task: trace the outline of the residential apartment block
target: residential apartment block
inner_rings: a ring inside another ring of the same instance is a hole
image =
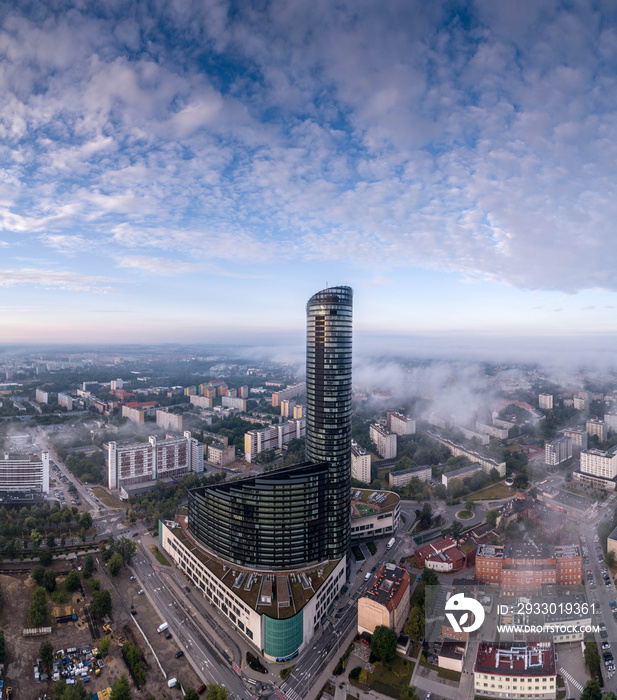
[[[545,463],[550,466],[556,466],[569,459],[572,457],[572,442],[569,438],[564,436],[545,444]]]
[[[353,479],[356,479],[364,483],[369,484],[371,480],[371,458],[369,453],[352,439],[351,448],[351,475]]]
[[[273,391],[272,398],[272,406],[277,407],[283,399],[291,399],[300,396],[306,392],[306,382],[301,382],[274,393]]]
[[[549,410],[553,409],[553,395],[549,394],[539,394],[539,408],[542,409]]]
[[[371,424],[369,430],[371,439],[376,445],[378,454],[385,459],[391,459],[396,457],[397,451],[397,435],[389,431],[386,427],[376,424]]]
[[[410,611],[410,578],[407,571],[389,562],[376,573],[370,586],[358,600],[358,633],[367,632],[372,634],[376,627],[383,625],[393,630],[397,633],[401,632]]]
[[[397,412],[387,412],[387,420],[386,424],[389,430],[394,433],[401,436],[415,434],[416,430],[416,422],[415,420]]]
[[[306,422],[304,418],[300,419],[295,419],[284,423],[258,430],[251,430],[246,433],[244,439],[245,459],[251,463],[260,452],[272,449],[279,449],[290,442],[293,438],[301,438],[305,436]]]
[[[171,430],[177,432],[182,432],[183,426],[183,418],[182,414],[173,414],[161,409],[156,411],[156,425],[166,430]]]
[[[59,406],[64,406],[68,411],[72,411],[73,407],[73,399],[70,395],[63,393],[58,393],[58,402]]]
[[[397,471],[391,471],[388,476],[390,488],[394,487],[403,488],[408,485],[413,478],[417,478],[421,481],[426,483],[430,481],[432,477],[432,471],[431,466],[419,466]]]

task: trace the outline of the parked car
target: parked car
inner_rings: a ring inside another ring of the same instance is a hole
[[[175,654],[176,659],[177,658],[181,658],[180,657],[184,656],[184,652],[181,650]]]

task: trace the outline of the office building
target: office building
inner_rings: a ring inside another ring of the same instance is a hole
[[[351,499],[351,541],[354,545],[359,542],[372,541],[376,538],[391,537],[397,529],[400,521],[400,497],[394,492],[352,488]]]
[[[572,457],[572,442],[569,438],[564,436],[545,444],[545,463],[549,466],[556,466],[569,459]]]
[[[351,474],[352,478],[367,484],[369,484],[371,480],[371,458],[369,453],[352,439],[351,448]]]
[[[512,698],[540,700],[554,700],[557,696],[557,684],[554,646],[551,640],[529,640],[522,642],[480,642],[474,667],[474,692],[476,697],[483,696],[494,698]]]
[[[285,661],[309,643],[345,582],[346,556],[349,546],[351,499],[351,288],[337,287],[321,291],[309,300],[307,311],[307,415],[306,419],[307,457],[311,461],[248,478],[195,489],[189,492],[188,518],[160,526],[161,545],[209,599],[263,655]],[[268,428],[268,435],[260,435],[261,431],[249,431],[245,437],[245,448],[262,450],[265,439],[271,444],[299,432],[303,419]]]
[[[388,476],[390,489],[391,487],[403,488],[408,485],[413,478],[416,478],[425,483],[429,482],[432,477],[432,471],[431,466],[419,466],[397,471],[391,471]]]
[[[364,631],[372,634],[378,626],[386,626],[397,633],[401,632],[410,612],[410,578],[407,571],[391,563],[387,563],[378,570],[369,587],[358,600],[358,631],[361,635]]]
[[[371,440],[375,443],[378,454],[385,459],[392,459],[396,457],[397,451],[397,435],[389,431],[386,427],[376,424],[371,424],[369,430]]]
[[[539,394],[539,409],[552,410],[553,408],[553,395],[549,394]]]
[[[182,432],[183,428],[183,418],[182,414],[178,414],[170,413],[164,410],[160,409],[156,411],[156,425],[166,430],[171,430],[177,432]]]
[[[387,412],[387,420],[386,424],[388,429],[393,433],[402,436],[415,434],[416,430],[416,423],[414,419],[397,412]]]
[[[542,591],[542,585],[551,584],[572,587],[579,585],[582,581],[582,555],[578,545],[553,546],[545,544],[537,545],[531,541],[517,544],[498,545],[480,545],[476,555],[476,581],[501,585],[501,594],[505,596],[536,594]]]
[[[353,293],[350,287],[330,287],[312,296],[307,305],[306,420],[306,458],[316,463],[324,461],[329,464],[329,485],[327,496],[329,514],[329,558],[334,559],[346,556],[349,547],[350,529],[351,439],[352,355],[352,315]]]

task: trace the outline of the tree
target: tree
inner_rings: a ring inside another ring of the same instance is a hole
[[[131,688],[127,676],[123,673],[114,684],[111,695],[111,700],[132,700]]]
[[[463,524],[458,520],[454,520],[448,529],[451,535],[455,540],[459,537],[462,532],[464,528]]]
[[[83,567],[83,576],[86,580],[91,577],[94,565],[94,561],[92,555],[87,555],[84,560]]]
[[[586,682],[580,697],[580,700],[601,700],[602,696],[602,692],[598,681],[593,679]]]
[[[89,512],[84,512],[81,516],[79,520],[79,525],[83,530],[88,530],[92,527],[93,523],[92,517]]]
[[[93,592],[91,601],[90,610],[94,617],[101,618],[111,613],[112,607],[111,595],[106,589]]]
[[[528,476],[524,473],[520,473],[515,476],[513,480],[514,486],[518,489],[525,489],[528,485]]]
[[[55,546],[55,536],[51,533],[47,536],[46,541],[47,547],[52,550]]]
[[[421,607],[415,604],[411,609],[409,617],[405,624],[405,631],[412,640],[416,641],[420,639],[424,636],[424,613]]]
[[[47,548],[40,550],[39,559],[40,563],[45,566],[49,566],[53,560],[53,556],[51,550]]]
[[[615,552],[613,551],[607,551],[607,552],[604,558],[606,563],[608,567],[613,567],[615,564]]]
[[[374,631],[371,640],[370,648],[374,655],[380,660],[386,662],[390,661],[395,657],[396,653],[397,635],[392,629],[384,625],[378,625]]]
[[[122,557],[119,553],[115,553],[108,562],[107,566],[110,573],[114,576],[118,575],[123,565],[123,561]]]
[[[29,616],[33,627],[38,627],[46,625],[49,621],[49,611],[47,601],[47,595],[45,589],[41,587],[37,587],[34,591],[33,596],[33,600],[29,607]]]
[[[80,579],[79,575],[77,571],[72,570],[67,574],[65,582],[66,588],[69,592],[73,592],[77,591],[80,587]]]
[[[50,593],[56,590],[56,573],[51,570],[46,570],[44,576],[43,584],[46,590]]]
[[[485,519],[487,523],[494,526],[496,525],[498,514],[497,510],[493,509],[489,509],[486,513]]]
[[[227,700],[228,696],[228,690],[224,686],[216,684],[210,684],[207,691],[206,700]]]
[[[47,670],[48,674],[51,670],[53,662],[53,645],[48,640],[44,640],[40,645],[38,654],[41,660],[41,665]]]
[[[54,700],[86,700],[91,697],[84,685],[80,680],[74,685],[67,685],[63,680],[59,680],[53,684],[53,694]]]
[[[104,637],[101,641],[99,645],[99,649],[102,655],[104,656],[108,654],[111,645],[111,641],[109,637]]]
[[[425,567],[421,576],[421,580],[427,585],[439,585],[439,579],[437,573],[433,570]]]
[[[185,693],[184,700],[199,700],[199,695],[196,689],[192,688],[187,688]]]
[[[35,583],[39,586],[44,585],[44,579],[46,570],[41,564],[37,564],[32,567],[31,576]]]
[[[489,471],[489,476],[490,480],[494,482],[499,481],[500,477],[499,475],[499,471],[494,467]]]

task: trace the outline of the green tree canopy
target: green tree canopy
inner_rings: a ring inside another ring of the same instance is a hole
[[[93,615],[97,618],[101,618],[111,613],[112,607],[111,595],[108,590],[102,589],[103,590],[93,591],[90,608]]]
[[[392,660],[396,654],[396,649],[397,637],[395,631],[384,625],[380,625],[375,628],[372,636],[370,646],[371,650],[379,660],[386,662]]]
[[[38,654],[41,660],[42,665],[49,673],[52,667],[53,661],[53,646],[51,642],[45,639],[40,645]]]
[[[112,689],[111,700],[132,700],[132,696],[131,689],[127,676],[123,673],[115,682]]]
[[[602,700],[602,693],[599,682],[594,679],[587,681],[580,696],[580,700]]]

